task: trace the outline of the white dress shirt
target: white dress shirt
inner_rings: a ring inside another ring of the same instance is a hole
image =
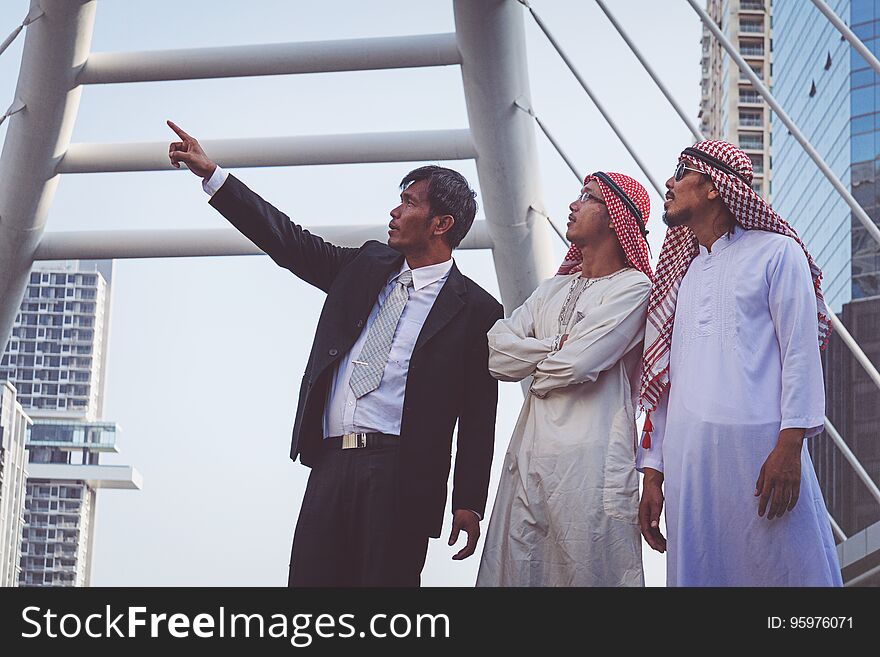
[[[360,354],[369,330],[377,316],[381,305],[392,290],[399,275],[410,268],[405,261],[399,271],[390,276],[373,307],[361,333],[351,350],[339,360],[329,391],[323,419],[324,438],[355,432],[378,432],[399,436],[410,357],[425,321],[453,265],[453,258],[443,262],[412,270],[413,284],[408,301],[402,312],[391,345],[385,370],[379,388],[357,399],[349,384],[353,361]],[[202,183],[204,191],[212,196],[226,181],[229,173],[217,166],[210,178]]]
[[[390,276],[379,296],[360,335],[349,352],[340,359],[328,394],[323,425],[325,438],[352,432],[379,432],[394,435],[400,435],[400,429],[409,363],[417,338],[432,307],[453,265],[451,260],[412,270],[413,284],[408,301],[402,312],[392,342],[385,370],[379,388],[357,399],[349,384],[353,362],[360,353],[371,326],[378,314],[381,305],[392,290],[400,274],[409,268],[405,261],[399,271]]]

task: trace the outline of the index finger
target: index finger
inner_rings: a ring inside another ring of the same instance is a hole
[[[192,137],[172,121],[167,119],[166,123],[177,135],[183,139],[192,139]]]

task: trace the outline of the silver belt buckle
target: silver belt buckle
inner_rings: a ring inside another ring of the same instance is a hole
[[[367,441],[367,433],[347,433],[342,436],[342,449],[353,449],[366,447]]]

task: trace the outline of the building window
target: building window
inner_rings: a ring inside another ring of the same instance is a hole
[[[754,127],[763,127],[763,113],[759,110],[739,110],[739,122],[741,126]]]
[[[763,150],[763,135],[760,133],[755,134],[745,133],[739,133],[739,144],[742,149]]]
[[[758,92],[754,90],[747,89],[745,90],[740,90],[739,95],[739,103],[761,103],[761,98]]]
[[[740,40],[739,47],[740,52],[743,56],[758,57],[764,57],[764,47],[763,40],[759,41],[745,40]]]
[[[741,32],[759,34],[763,34],[764,30],[763,21],[759,19],[751,19],[741,18],[739,28]]]

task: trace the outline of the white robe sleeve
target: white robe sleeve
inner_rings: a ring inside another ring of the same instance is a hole
[[[519,381],[533,374],[537,365],[552,351],[555,337],[540,339],[536,338],[534,316],[540,305],[539,298],[542,293],[542,286],[539,286],[522,305],[513,312],[509,318],[498,320],[488,333],[489,359],[489,371],[494,378],[501,381]]]
[[[653,429],[651,433],[651,447],[647,449],[643,448],[640,440],[636,455],[636,467],[639,472],[644,472],[644,468],[651,468],[663,473],[663,458],[662,449],[665,432],[669,393],[668,388],[662,395],[657,407],[650,416]]]
[[[597,379],[600,373],[610,368],[644,338],[647,305],[651,287],[650,280],[646,278],[619,291],[609,291],[609,297],[601,305],[590,308],[585,318],[575,324],[562,348],[550,355],[538,364],[530,391],[541,399],[553,390]]]
[[[786,240],[785,245],[778,257],[771,262],[768,270],[769,282],[769,307],[781,353],[782,377],[781,408],[781,429],[792,428],[805,428],[807,437],[819,434],[824,426],[825,404],[823,377],[817,331],[817,308],[815,292],[808,263],[801,247],[793,240]]]

